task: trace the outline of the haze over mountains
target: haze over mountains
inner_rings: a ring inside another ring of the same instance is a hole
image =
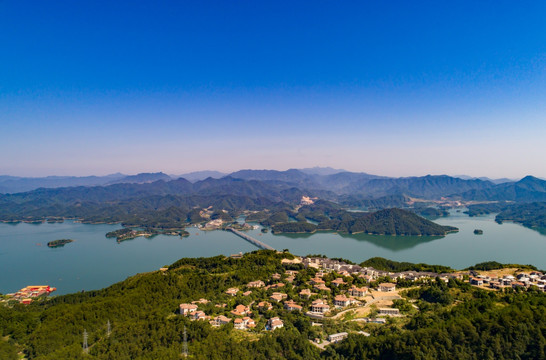
[[[472,179],[467,180],[447,175],[393,178],[367,174],[316,168],[303,170],[291,169],[286,171],[268,170],[241,170],[225,176],[221,173],[209,171],[188,174],[189,180],[182,177],[175,179],[164,173],[145,173],[128,176],[121,174],[115,174],[102,177],[60,177],[30,178],[0,177],[0,188],[6,195],[2,196],[3,200],[49,198],[72,200],[76,199],[84,201],[107,201],[146,196],[184,195],[217,196],[224,195],[249,197],[253,199],[262,198],[272,201],[299,202],[302,196],[311,196],[355,206],[369,206],[373,200],[375,207],[400,206],[414,198],[428,200],[448,199],[452,200],[503,201],[521,202],[546,201],[546,181],[532,176],[527,176],[519,181],[505,182],[498,184],[488,180]]]
[[[0,177],[0,193],[14,193],[28,191],[42,187],[45,188],[68,187],[73,186],[90,186],[105,185],[109,183],[123,178],[125,175],[119,173],[103,176],[88,176],[84,177],[66,176],[29,177],[20,177],[4,175]]]
[[[210,177],[192,182],[184,178],[173,179],[164,173],[145,173],[131,176],[105,177],[108,182],[99,185],[50,188],[40,188],[24,192],[0,195],[0,221],[42,221],[49,218],[78,218],[86,222],[121,222],[127,226],[150,226],[156,228],[167,228],[203,222],[202,211],[214,211],[216,217],[233,219],[245,212],[260,212],[270,224],[277,224],[276,230],[293,232],[329,229],[348,231],[373,231],[386,233],[392,231],[422,234],[429,234],[430,224],[421,227],[411,216],[397,212],[391,213],[405,225],[401,228],[364,224],[359,216],[345,209],[359,209],[378,210],[392,208],[410,209],[418,213],[426,206],[458,205],[460,201],[481,201],[480,206],[469,204],[469,211],[483,213],[507,211],[500,219],[517,221],[533,226],[545,226],[546,181],[530,176],[519,181],[496,184],[490,181],[475,179],[466,180],[445,175],[397,178],[382,177],[363,173],[342,172],[324,175],[291,169],[286,171],[266,170],[241,170],[219,178]],[[304,197],[314,199],[315,205],[301,207]],[[527,214],[527,208],[542,209],[532,219]],[[100,181],[95,178],[73,178],[65,181]],[[291,217],[305,223],[285,223]],[[318,226],[305,222],[308,220],[320,222]],[[529,204],[523,207],[513,208],[519,204]]]
[[[362,195],[374,198],[393,195],[403,195],[432,198],[457,194],[461,194],[463,200],[475,197],[480,200],[499,199],[515,200],[521,198],[533,198],[533,194],[522,195],[521,191],[526,185],[518,186],[518,191],[512,189],[516,181],[505,179],[474,178],[467,176],[445,176],[447,175],[396,178],[360,173],[350,172],[340,169],[334,169],[330,167],[315,167],[302,169],[290,169],[285,171],[269,170],[240,170],[230,174],[214,171],[200,171],[179,175],[168,175],[162,172],[154,173],[142,173],[135,175],[127,175],[119,173],[103,176],[88,176],[84,177],[68,176],[28,177],[0,176],[0,193],[8,194],[29,191],[40,188],[54,188],[84,186],[106,186],[116,184],[137,184],[152,183],[159,180],[167,182],[182,178],[194,183],[210,178],[219,179],[226,177],[237,179],[261,181],[276,186],[285,187],[296,187],[300,189],[329,191],[339,195],[347,194]],[[526,179],[525,183],[529,184],[530,180]],[[494,185],[504,185],[498,188]],[[486,188],[491,191],[483,192]],[[543,180],[537,179],[539,184]]]

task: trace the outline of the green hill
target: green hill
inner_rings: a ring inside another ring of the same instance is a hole
[[[337,221],[326,221],[319,224],[317,229],[353,233],[359,233],[361,232],[373,234],[398,235],[445,235],[450,232],[459,230],[457,228],[439,225],[433,222],[423,218],[409,211],[393,208],[365,214],[352,219]]]
[[[417,215],[412,212],[400,209],[392,208],[370,213],[351,213],[338,209],[335,213],[336,218],[332,219],[325,215],[334,213],[324,212],[318,214],[322,216],[317,216],[317,212],[311,212],[315,218],[309,216],[310,212],[300,212],[298,215],[304,214],[302,219],[297,222],[274,222],[266,221],[261,224],[268,225],[274,224],[271,229],[275,233],[311,233],[317,230],[334,231],[345,233],[366,233],[380,235],[420,235],[441,236],[459,229],[452,227],[439,225]],[[305,218],[314,220],[322,218],[323,220],[317,225],[306,222]]]
[[[543,331],[546,327],[546,294],[532,291],[502,292],[484,291],[457,280],[431,282],[408,290],[407,298],[415,302],[417,309],[412,308],[405,299],[395,303],[405,313],[404,317],[381,326],[368,326],[346,320],[323,320],[321,327],[311,326],[311,320],[301,312],[284,310],[281,303],[273,303],[272,310],[261,310],[256,307],[257,302],[267,300],[274,289],[253,288],[250,295],[229,296],[223,292],[232,286],[241,289],[250,281],[259,280],[269,283],[274,272],[282,274],[288,268],[280,263],[282,258],[292,258],[292,254],[270,251],[257,251],[236,259],[223,257],[181,259],[170,266],[166,272],[157,271],[138,275],[104,289],[55,297],[48,300],[37,301],[27,305],[0,303],[0,358],[5,360],[19,359],[18,351],[27,359],[52,360],[105,359],[128,360],[180,359],[183,345],[183,333],[187,331],[189,355],[194,359],[261,359],[416,359],[543,359],[546,342]],[[180,303],[188,303],[203,298],[209,303],[199,303],[199,309],[212,316],[225,315],[234,318],[229,312],[238,304],[251,305],[256,328],[248,331],[234,330],[232,323],[215,328],[206,321],[193,321],[176,313]],[[308,287],[307,281],[315,275],[316,269],[290,264],[291,269],[300,271],[292,282],[287,284],[280,290],[307,308],[310,303],[297,296],[300,289]],[[322,351],[308,340],[342,331],[350,332],[349,338]],[[284,327],[273,331],[264,331],[266,320],[277,316],[284,320]],[[83,330],[88,333],[89,354],[82,353]],[[357,277],[344,277],[351,284],[371,286]],[[328,283],[339,275],[332,273],[323,277]],[[371,332],[371,337],[359,335],[360,330]],[[107,334],[107,323],[111,323],[111,333]]]
[[[533,203],[517,204],[506,208],[497,215],[495,219],[497,222],[508,221],[514,221],[528,227],[546,228],[546,202],[535,202]]]

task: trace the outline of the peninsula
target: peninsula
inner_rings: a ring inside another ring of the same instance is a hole
[[[120,242],[134,239],[138,237],[150,237],[158,235],[170,235],[184,237],[189,235],[188,231],[175,229],[171,230],[150,229],[142,230],[136,230],[129,228],[124,228],[109,232],[106,235],[107,238],[116,238],[117,241]]]

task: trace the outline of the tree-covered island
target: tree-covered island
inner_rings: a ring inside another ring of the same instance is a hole
[[[53,248],[57,247],[61,247],[69,243],[74,242],[74,240],[70,239],[57,239],[59,240],[54,240],[47,243],[47,246]]]

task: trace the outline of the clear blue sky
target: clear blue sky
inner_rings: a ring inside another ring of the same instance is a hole
[[[496,177],[546,176],[546,3],[541,1],[520,2],[508,1],[378,1],[368,2],[220,1],[20,1],[0,0],[0,174],[31,176],[105,174],[119,171],[126,173],[161,171],[174,174],[207,169],[229,171],[245,168],[282,169],[320,165],[394,176],[434,174],[461,174]]]

